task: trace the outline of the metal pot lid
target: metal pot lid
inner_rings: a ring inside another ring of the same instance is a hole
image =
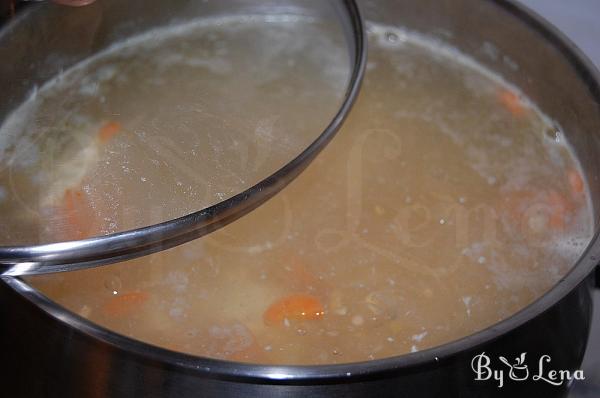
[[[11,61],[0,64],[0,87],[5,95],[0,104],[0,274],[21,275],[66,271],[108,264],[166,249],[207,234],[239,218],[276,194],[300,173],[337,132],[357,95],[366,63],[366,43],[361,17],[354,0],[263,2],[205,2],[121,1],[113,0],[75,8],[48,3],[31,6],[0,30],[0,59]]]

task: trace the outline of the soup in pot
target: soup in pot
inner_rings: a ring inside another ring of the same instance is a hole
[[[115,265],[77,272],[28,278],[32,285],[74,312],[116,332],[169,349],[213,358],[267,364],[326,364],[370,360],[424,350],[476,332],[516,313],[552,287],[569,269],[591,237],[590,205],[585,180],[559,126],[539,111],[519,91],[456,50],[419,35],[386,26],[372,25],[369,30],[369,62],[362,92],[343,129],[310,167],[281,193],[251,213],[215,233],[173,249]],[[301,119],[309,124],[312,114],[304,114]]]
[[[348,78],[349,68],[343,37],[331,27],[309,17],[282,16],[234,16],[194,20],[185,24],[154,29],[115,44],[58,75],[33,92],[27,100],[6,117],[0,128],[0,207],[4,219],[0,227],[0,245],[39,244],[98,236],[150,225],[183,216],[217,203],[249,188],[284,165],[314,140],[337,111]]]

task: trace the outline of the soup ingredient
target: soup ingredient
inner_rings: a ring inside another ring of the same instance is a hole
[[[266,311],[264,315],[264,320],[267,325],[274,326],[280,324],[285,324],[289,327],[289,320],[315,320],[320,318],[325,314],[323,306],[318,298],[314,296],[306,294],[294,294],[280,299],[271,305]]]
[[[56,237],[68,240],[82,239],[93,235],[97,228],[97,216],[91,203],[89,195],[83,190],[84,181],[92,169],[97,163],[104,146],[120,131],[121,127],[118,122],[108,122],[101,127],[95,139],[87,140],[80,149],[67,160],[62,162],[51,178],[50,187],[40,203],[41,211],[49,219],[48,226],[50,230],[54,232]],[[62,197],[59,193],[64,190]]]
[[[585,189],[584,181],[583,180],[579,172],[575,170],[570,170],[568,173],[568,179],[571,186],[572,190],[575,194],[583,194]]]
[[[121,127],[120,123],[116,122],[112,121],[114,122],[109,122],[102,126],[98,135],[100,142],[105,143],[107,143],[110,139],[120,131]]]
[[[48,190],[44,193],[40,203],[41,209],[47,209],[57,205],[64,192],[65,200],[69,200],[68,191],[76,189],[79,193],[84,180],[99,161],[103,148],[120,129],[120,124],[116,122],[109,122],[100,127],[96,136],[77,135],[78,131],[60,138],[63,142],[50,141],[45,143],[51,148],[49,157],[42,161],[43,169],[39,171],[45,175],[41,178],[48,180]],[[57,162],[56,156],[60,157]]]
[[[572,204],[560,193],[554,190],[537,192],[525,191],[511,192],[504,198],[515,226],[525,232],[529,229],[536,233],[544,233],[548,227],[558,231],[562,231],[572,218],[575,211]]]
[[[511,112],[514,116],[518,117],[523,116],[525,112],[525,108],[523,103],[520,97],[514,92],[506,88],[502,88],[499,93],[499,97],[500,101],[505,108]]]
[[[66,189],[64,195],[62,207],[57,210],[59,221],[66,221],[67,225],[56,228],[65,232],[65,237],[70,240],[85,238],[93,227],[93,215],[87,198],[84,192],[80,189],[74,190],[70,189]]]

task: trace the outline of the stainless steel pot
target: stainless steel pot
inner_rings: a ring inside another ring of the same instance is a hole
[[[600,240],[596,232],[593,241],[570,271],[552,290],[517,314],[478,333],[439,347],[407,355],[369,362],[327,366],[260,366],[200,358],[158,348],[116,334],[95,325],[58,306],[18,279],[4,278],[0,286],[0,345],[3,355],[2,390],[6,397],[222,397],[291,396],[386,397],[457,396],[464,397],[500,396],[565,396],[569,383],[565,382],[558,386],[539,380],[514,381],[507,378],[502,388],[493,380],[476,380],[471,366],[474,356],[483,352],[493,359],[501,355],[512,359],[523,352],[536,361],[529,366],[537,373],[538,358],[548,354],[551,360],[546,369],[575,370],[580,366],[589,332],[594,269],[600,258]],[[449,42],[518,86],[565,130],[581,162],[590,185],[596,230],[599,224],[600,194],[600,81],[593,67],[574,46],[554,29],[527,10],[509,1],[493,0],[363,0],[360,5],[368,20],[406,27]]]

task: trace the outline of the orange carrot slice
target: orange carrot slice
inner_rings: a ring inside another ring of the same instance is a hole
[[[79,189],[66,189],[64,195],[62,208],[60,210],[66,222],[66,228],[67,238],[74,239],[80,239],[88,236],[92,227],[92,219],[91,208],[83,191]]]
[[[568,177],[569,183],[573,192],[577,194],[580,194],[584,192],[584,182],[579,172],[575,170],[570,170],[568,173]]]
[[[521,225],[528,221],[523,218],[528,216],[529,211],[537,205],[542,205],[548,212],[548,222],[550,227],[555,230],[564,230],[569,216],[573,211],[573,204],[561,194],[556,191],[552,190],[550,191],[536,194],[530,191],[516,191],[509,194],[504,200],[504,208],[514,224]]]
[[[551,227],[557,230],[564,230],[568,214],[572,211],[571,205],[564,196],[559,193],[555,191],[550,191],[548,198],[548,203],[551,208],[550,223]]]
[[[115,295],[109,298],[102,308],[102,312],[106,315],[115,318],[121,318],[129,316],[141,308],[142,305],[148,300],[149,296],[148,292],[138,291],[131,292]]]
[[[275,325],[282,324],[285,319],[292,320],[316,320],[321,318],[324,314],[324,309],[322,304],[318,298],[312,295],[306,294],[293,294],[280,299],[271,305],[265,312],[263,317],[264,321],[267,325]]]
[[[112,121],[103,125],[100,129],[98,134],[98,138],[100,142],[105,144],[113,138],[121,129],[121,124],[117,122]]]
[[[502,105],[515,116],[519,117],[525,114],[525,107],[522,101],[517,94],[509,90],[505,89],[501,89],[498,95],[499,100]]]

